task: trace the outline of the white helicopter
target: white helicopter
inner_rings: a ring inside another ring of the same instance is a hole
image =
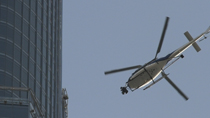
[[[168,23],[169,19],[169,17],[166,17],[165,23],[162,34],[160,40],[158,48],[154,59],[143,65],[138,65],[124,68],[107,71],[106,70],[105,75],[123,71],[125,71],[138,68],[130,77],[126,83],[127,84],[123,87],[121,87],[122,94],[128,93],[127,87],[128,89],[129,87],[131,91],[133,91],[139,88],[141,88],[145,86],[145,85],[149,85],[148,86],[143,89],[145,90],[147,89],[162,79],[165,78],[175,89],[185,100],[188,100],[188,97],[172,82],[164,71],[166,69],[179,59],[184,57],[182,54],[185,50],[191,46],[193,46],[198,53],[201,50],[199,46],[197,45],[196,41],[199,41],[197,40],[201,39],[200,41],[207,38],[205,35],[209,33],[210,33],[210,27],[204,32],[202,33],[197,37],[193,39],[187,30],[184,34],[189,41],[189,42],[164,57],[160,58],[157,58],[157,54],[160,52],[164,38]],[[156,78],[161,72],[162,77],[158,78],[160,79],[155,80]],[[204,37],[203,39],[200,38]],[[150,85],[147,84],[151,83]]]

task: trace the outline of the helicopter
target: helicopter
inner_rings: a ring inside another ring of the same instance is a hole
[[[104,72],[105,75],[111,74],[115,73],[129,70],[133,69],[137,69],[137,70],[133,72],[131,76],[129,78],[124,87],[120,87],[121,91],[123,95],[128,93],[127,87],[128,88],[132,91],[132,92],[147,85],[149,85],[142,90],[145,90],[149,88],[164,78],[165,78],[170,85],[186,100],[190,99],[176,86],[176,84],[167,76],[170,74],[166,74],[165,71],[168,67],[175,63],[178,59],[183,58],[184,58],[184,55],[182,53],[191,46],[193,46],[196,51],[198,52],[201,50],[197,43],[196,43],[200,38],[200,42],[201,41],[207,38],[206,34],[210,33],[210,27],[204,32],[202,33],[197,37],[193,39],[189,32],[187,30],[184,34],[185,36],[189,41],[189,42],[165,56],[160,58],[157,58],[158,53],[161,51],[162,44],[164,39],[167,28],[168,27],[169,17],[166,17],[166,18],[162,33],[157,50],[155,57],[155,58],[148,62],[143,65],[140,65],[132,66],[124,68],[116,69]],[[156,79],[159,74],[163,75],[160,78]]]

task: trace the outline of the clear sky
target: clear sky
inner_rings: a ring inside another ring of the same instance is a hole
[[[69,102],[68,108],[69,118],[206,118],[210,116],[210,73],[210,52],[210,36],[208,39],[198,43],[202,50],[198,53],[191,47],[183,53],[185,58],[180,60],[166,70],[166,73],[170,73],[169,78],[190,98],[186,102],[164,79],[159,82],[147,90],[139,89],[133,92],[129,91],[128,95],[122,95],[120,89],[125,83],[133,72],[133,70],[105,76],[104,71],[141,64],[142,65],[154,58],[162,31],[166,16],[170,17],[168,28],[166,33],[161,52],[159,53],[158,57],[164,56],[188,42],[183,33],[188,30],[192,36],[196,37],[206,30],[210,25],[210,0],[117,0],[63,0],[63,86],[68,90]]]

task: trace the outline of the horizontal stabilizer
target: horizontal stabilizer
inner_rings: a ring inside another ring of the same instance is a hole
[[[192,36],[190,35],[188,31],[187,30],[184,34],[189,41],[193,40]],[[196,51],[199,52],[201,49],[196,42],[192,44]]]

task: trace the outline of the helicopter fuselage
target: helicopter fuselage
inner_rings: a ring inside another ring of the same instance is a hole
[[[194,39],[190,41],[181,47],[164,57],[157,59],[153,60],[153,61],[146,64],[140,68],[135,71],[130,77],[126,83],[128,87],[132,90],[134,90],[142,87],[148,84],[152,81],[163,71],[163,69],[169,61],[178,56],[184,51],[192,45],[204,35],[204,33],[201,34],[201,35]]]
[[[134,90],[138,88],[140,88],[146,85],[152,81],[161,73],[164,66],[168,63],[169,59],[169,58],[166,57],[168,56],[161,58],[143,66],[134,72],[129,79],[127,83],[128,87],[132,90]]]

